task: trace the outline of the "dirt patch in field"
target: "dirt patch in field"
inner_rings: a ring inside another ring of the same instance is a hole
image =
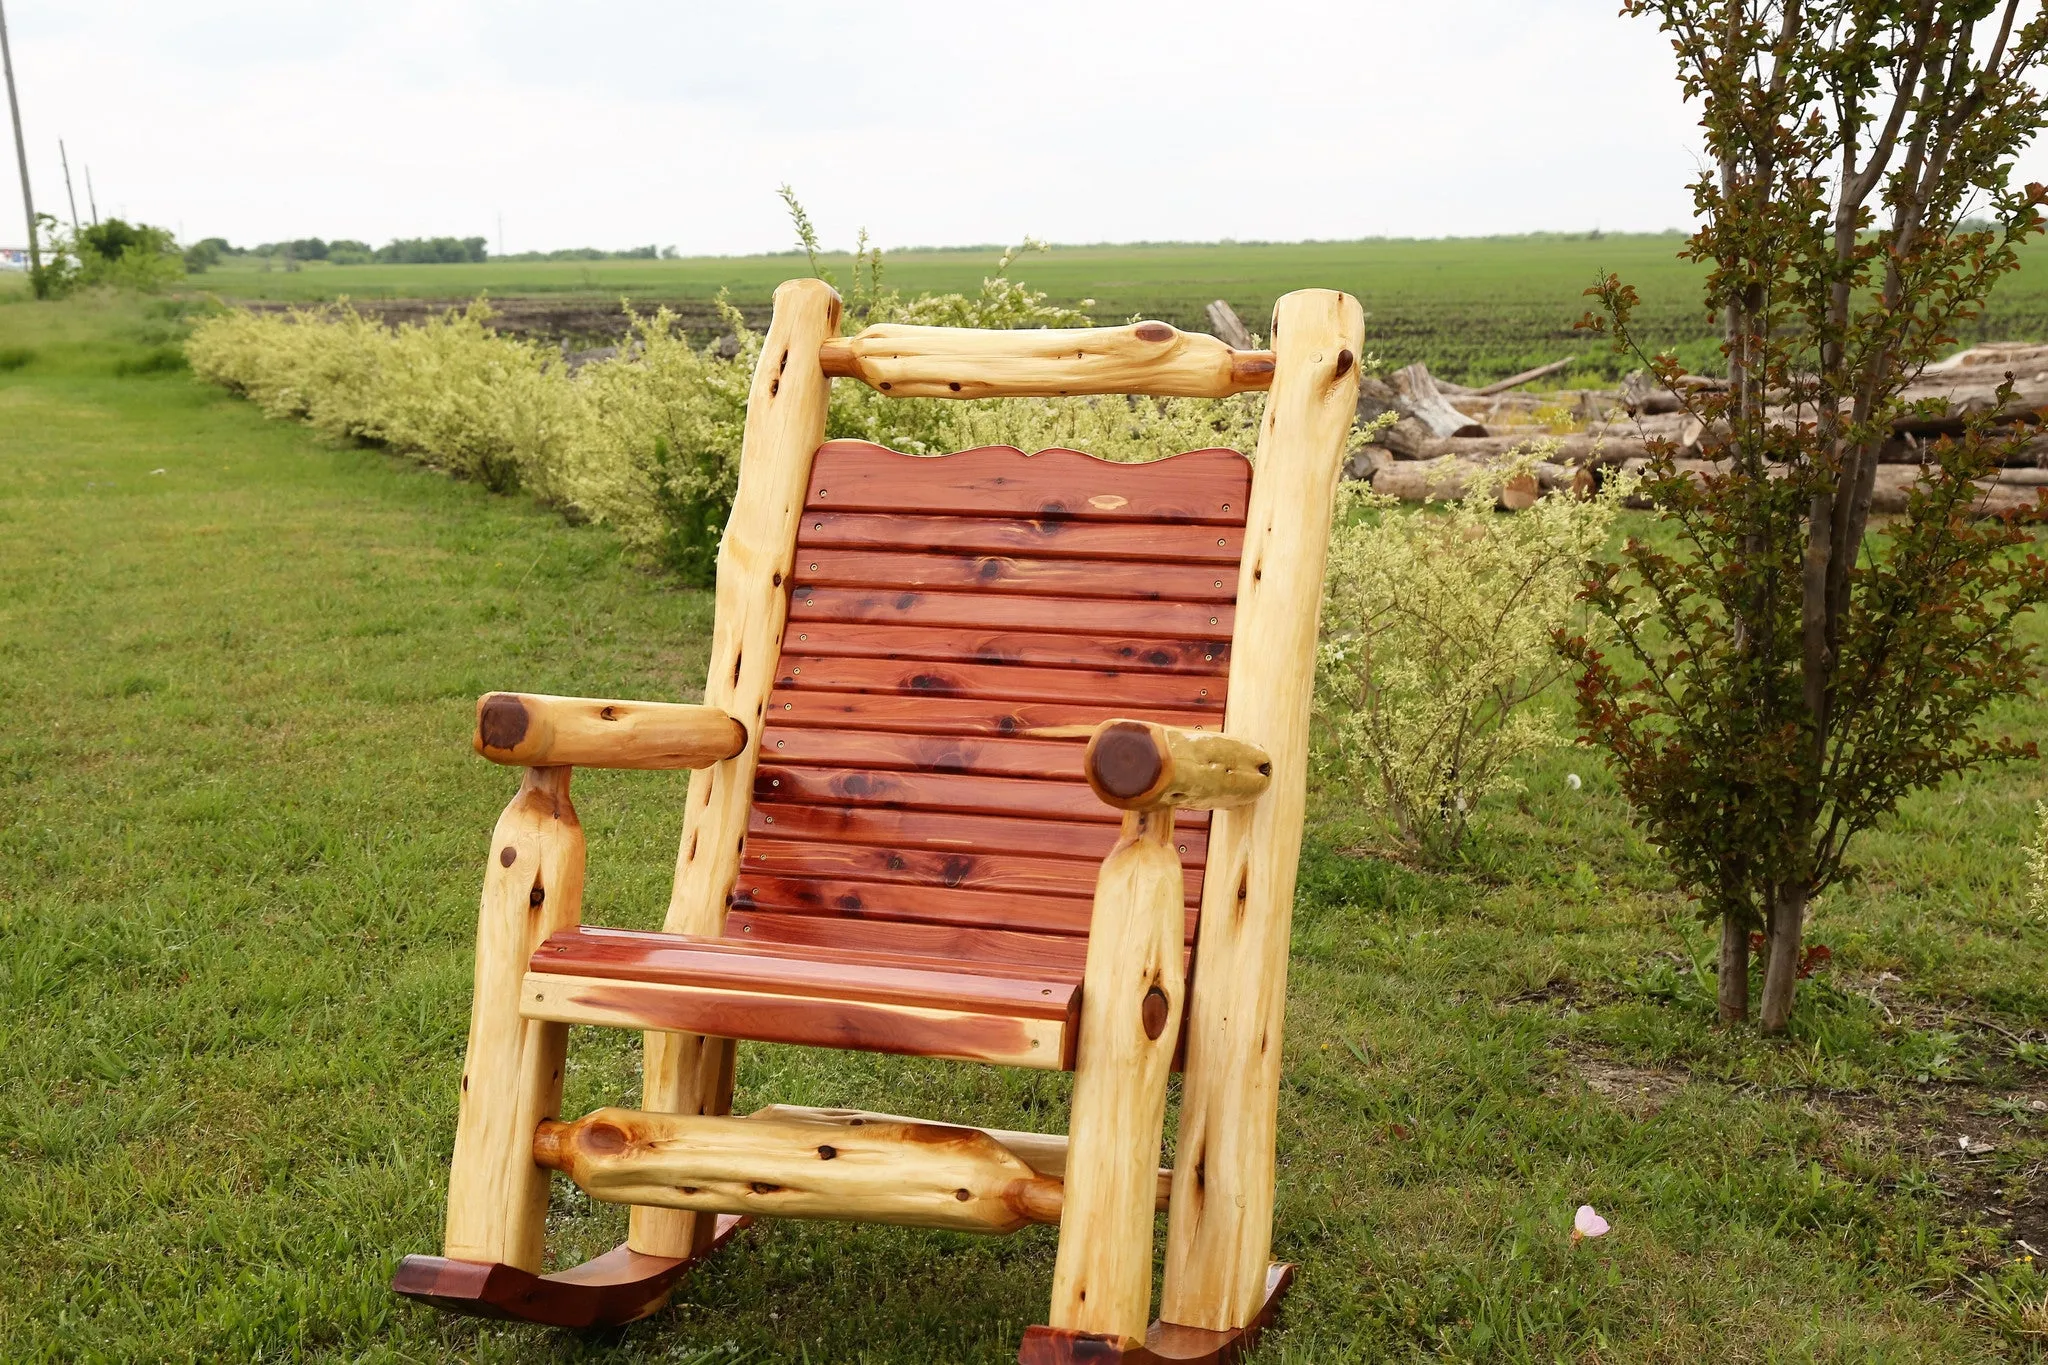
[[[1589,1089],[1635,1117],[1647,1117],[1659,1111],[1691,1079],[1685,1072],[1633,1066],[1593,1055],[1573,1055],[1571,1059],[1572,1072]]]
[[[628,327],[619,299],[584,296],[510,296],[491,298],[492,328],[506,335],[561,344],[567,349],[602,346],[621,339]],[[674,331],[703,342],[728,332],[714,305],[706,299],[633,301],[635,312],[650,315],[657,306],[667,306],[674,316]],[[422,321],[468,305],[468,299],[351,299],[357,311],[391,326]],[[767,305],[740,306],[750,328],[765,329],[771,311]],[[243,305],[255,312],[275,312],[318,305],[254,300]]]

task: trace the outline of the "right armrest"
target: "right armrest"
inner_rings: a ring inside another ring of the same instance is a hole
[[[530,767],[571,766],[629,769],[703,768],[741,752],[749,739],[744,725],[718,708],[702,705],[576,698],[497,692],[478,699],[474,751],[493,762]]]
[[[1255,744],[1228,735],[1126,719],[1104,721],[1092,734],[1084,760],[1087,779],[1098,797],[1111,806],[1131,812],[1158,808],[1213,809],[1239,806],[1253,802],[1269,785],[1271,765],[1266,753]]]

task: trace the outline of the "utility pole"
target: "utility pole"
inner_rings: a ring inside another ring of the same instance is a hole
[[[76,211],[75,198],[68,166],[68,156],[64,142],[60,138],[60,162],[62,166],[70,211],[70,215],[74,230],[74,239],[79,235],[80,227]]]
[[[21,121],[4,15],[4,5],[0,5],[0,65],[4,65],[29,237],[28,245],[31,267],[31,277],[39,295],[44,287],[37,235],[37,222],[33,203]]]

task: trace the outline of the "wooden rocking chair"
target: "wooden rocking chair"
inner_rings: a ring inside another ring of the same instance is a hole
[[[839,296],[817,280],[781,285],[750,397],[737,499],[720,549],[710,670],[702,706],[493,693],[479,701],[476,751],[527,771],[493,836],[479,920],[473,1001],[442,1257],[407,1257],[397,1291],[455,1311],[570,1326],[621,1324],[660,1308],[677,1279],[751,1217],[838,1218],[999,1233],[1042,1222],[1061,1226],[1048,1325],[1026,1331],[1022,1362],[1231,1360],[1271,1317],[1292,1268],[1269,1263],[1285,978],[1303,808],[1311,673],[1331,507],[1355,400],[1363,314],[1347,295],[1303,290],[1278,301],[1272,352],[1247,352],[1155,322],[1111,329],[990,332],[881,325],[842,340]],[[923,459],[822,436],[835,375],[905,398],[1270,392],[1254,466],[1236,451],[1202,450],[1142,466],[1001,447]],[[738,1038],[1077,1071],[1067,1137],[960,1127],[895,1116],[774,1105],[745,1117],[730,1113]],[[580,927],[585,844],[568,794],[572,767],[694,768],[673,896],[660,934]],[[557,1120],[569,1024],[645,1029],[644,1107]],[[632,1205],[626,1244],[573,1270],[541,1274],[550,1171],[563,1171],[593,1198]],[[1168,1071],[1185,1062],[1176,1166],[1159,1170]],[[1155,1211],[1170,1217],[1160,1317],[1148,1327]]]

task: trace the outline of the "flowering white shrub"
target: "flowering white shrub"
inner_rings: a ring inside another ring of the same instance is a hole
[[[2026,848],[2031,885],[2028,891],[2027,907],[2037,915],[2048,917],[2048,803],[2038,803],[2036,811],[2040,826],[2036,842]]]
[[[750,378],[763,340],[721,299],[725,320],[739,341],[736,355],[679,339],[668,310],[623,319],[631,335],[616,357],[570,372],[551,348],[494,333],[486,300],[440,317],[390,329],[343,303],[283,313],[226,312],[200,323],[186,347],[196,375],[244,393],[271,416],[303,419],[329,436],[370,440],[500,491],[517,486],[589,520],[613,525],[628,542],[696,582],[708,582],[736,483]],[[968,401],[890,398],[855,382],[834,384],[828,412],[827,437],[867,439],[912,454],[935,454],[982,445],[1067,446],[1113,460],[1146,460],[1208,445],[1252,449],[1264,403],[1258,394],[1216,400],[1092,398]],[[1087,325],[1090,318],[1008,278],[1009,251],[977,294],[922,295],[908,300],[881,285],[880,255],[862,249],[847,312],[849,330],[878,321],[997,328]]]
[[[1316,685],[1319,758],[1364,805],[1390,821],[1404,844],[1437,861],[1455,854],[1481,799],[1518,786],[1509,769],[1517,759],[1566,741],[1556,715],[1530,704],[1565,668],[1552,642],[1560,628],[1582,633],[1593,625],[1577,598],[1586,563],[1603,546],[1625,491],[1616,480],[1593,499],[1547,496],[1526,512],[1507,516],[1494,510],[1499,486],[1541,458],[1541,447],[1475,478],[1460,501],[1412,511],[1360,484],[1345,484],[1330,551]]]

